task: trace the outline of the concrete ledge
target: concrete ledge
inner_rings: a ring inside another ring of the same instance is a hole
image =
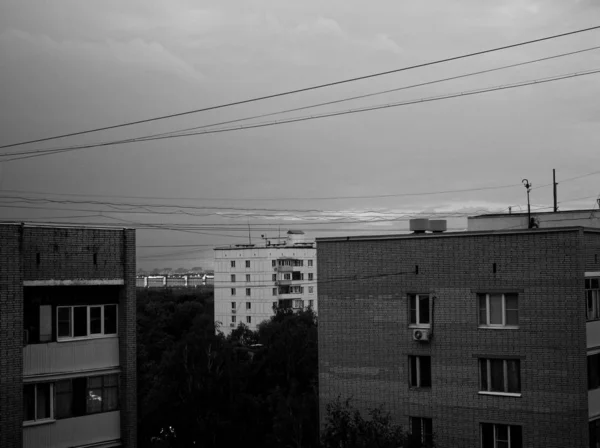
[[[23,286],[29,287],[44,286],[81,286],[102,285],[106,286],[113,285],[124,285],[124,279],[78,279],[60,280],[51,279],[47,280],[35,280],[23,281]]]

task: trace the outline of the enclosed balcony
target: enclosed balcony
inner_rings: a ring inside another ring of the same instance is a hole
[[[92,446],[100,448],[105,448],[121,446],[120,441],[120,411],[110,412],[52,421],[23,427],[23,448],[58,448],[82,446]]]

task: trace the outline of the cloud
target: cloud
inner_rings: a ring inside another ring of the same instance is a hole
[[[122,41],[109,38],[103,41],[61,40],[55,40],[46,35],[37,35],[18,30],[11,29],[0,34],[0,46],[6,46],[6,50],[21,54],[24,45],[47,56],[52,55],[60,59],[65,58],[72,61],[102,64],[106,69],[118,64],[135,68],[139,71],[146,71],[171,74],[190,81],[199,82],[204,81],[204,76],[188,63],[170,52],[161,43],[136,38],[126,41]]]

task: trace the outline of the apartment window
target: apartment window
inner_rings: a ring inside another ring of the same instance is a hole
[[[493,327],[517,327],[519,322],[518,298],[518,294],[479,294],[479,322],[480,326]]]
[[[246,288],[246,296],[251,296],[251,288]]]
[[[119,407],[118,396],[118,374],[99,376],[85,378],[85,377],[70,379],[57,382],[55,386],[56,394],[56,418],[70,418],[76,416],[86,415],[117,410]]]
[[[313,280],[314,278],[314,274],[312,273],[308,273],[308,280]]]
[[[304,274],[299,272],[293,272],[292,275],[291,279],[294,280],[304,280]]]
[[[236,282],[236,276],[235,274],[231,274],[231,282]]]
[[[600,447],[600,419],[596,419],[596,420],[589,422],[589,447],[596,448]]]
[[[285,275],[284,273],[284,280],[291,280],[291,275],[290,273],[286,273]]]
[[[250,274],[246,274],[246,282],[250,282],[251,281],[251,277]]]
[[[251,302],[246,302],[246,310],[250,310],[251,308]]]
[[[235,268],[236,266],[236,262],[235,260],[231,260],[230,264],[232,268]]]
[[[117,304],[111,305],[70,306],[61,306],[57,307],[57,339],[62,340],[76,338],[83,338],[109,336],[117,334]]]
[[[234,296],[236,295],[236,288],[231,288],[231,295]]]
[[[250,268],[251,267],[250,260],[246,260],[245,263],[246,268]]]
[[[231,302],[231,309],[234,310],[236,309],[236,302]]]
[[[409,356],[409,371],[410,385],[411,387],[426,388],[431,388],[431,356]]]
[[[314,300],[309,300],[309,307],[312,308],[313,308],[314,302]]]
[[[411,325],[430,326],[430,315],[429,294],[412,294],[408,296],[409,300],[409,309],[410,323]]]
[[[277,295],[277,288],[272,288],[272,295],[275,296]]]
[[[273,310],[276,310],[277,308],[278,302],[272,302],[272,306]]]
[[[235,325],[236,321],[236,316],[234,315],[235,316],[231,316],[231,323],[234,323]]]
[[[246,322],[247,324],[251,324],[251,316],[247,316],[246,318]]]
[[[600,353],[596,354],[587,356],[588,382],[588,390],[596,389],[600,388]]]
[[[308,260],[308,267],[313,267],[313,260]]]
[[[521,390],[520,377],[520,361],[511,359],[507,360],[499,359],[480,359],[480,392],[501,393],[520,394]]]
[[[600,319],[600,278],[586,278],[585,281],[585,290],[587,306],[587,319],[588,321]]]
[[[432,434],[432,418],[414,417],[410,417],[410,431],[413,438],[420,442],[425,446],[431,446],[433,437]]]
[[[276,260],[272,260],[272,267],[276,267],[277,266],[277,262]]]
[[[23,388],[23,404],[24,422],[30,422],[53,419],[52,387],[52,383],[40,383],[36,384],[26,384]]]
[[[314,289],[312,286],[309,286],[308,288],[308,292],[311,293],[313,293]]]
[[[277,281],[277,276],[276,274],[272,274],[272,281]]]
[[[496,424],[490,423],[481,423],[481,448],[522,448],[522,427],[515,425]]]
[[[304,306],[304,302],[305,301],[296,299],[296,300],[293,301],[293,308],[303,308]]]

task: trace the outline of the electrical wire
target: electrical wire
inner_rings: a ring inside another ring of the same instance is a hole
[[[477,89],[456,93],[423,98],[419,99],[364,107],[306,116],[293,117],[288,119],[261,122],[244,126],[216,128],[198,132],[191,132],[144,139],[144,141],[158,140],[237,131],[251,129],[260,128],[332,117],[337,116],[360,113],[383,109],[444,100],[460,97],[470,96],[502,90],[512,89],[537,84],[547,83],[556,81],[600,73],[600,68],[591,70],[571,73],[498,86]],[[58,153],[104,146],[114,145],[115,143],[107,144],[92,144],[60,149],[43,149],[0,154],[0,157],[7,156],[18,156],[2,160],[8,162],[49,155]]]
[[[494,48],[414,65],[386,71],[351,78],[273,94],[219,105],[140,120],[102,127],[76,132],[38,139],[26,141],[0,146],[1,149],[58,139],[129,126],[193,114],[228,107],[280,97],[299,93],[358,81],[391,74],[453,61],[513,48],[573,35],[594,30],[600,29],[600,25],[573,31],[521,42]]]

